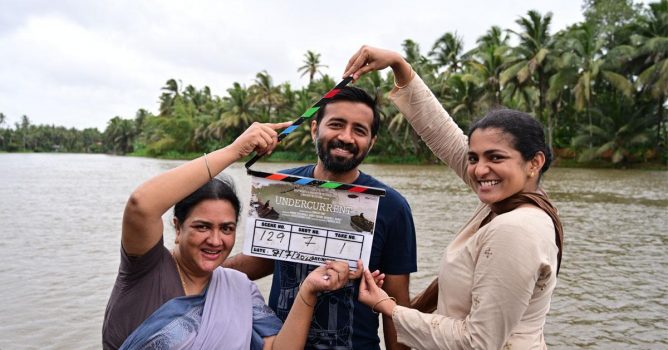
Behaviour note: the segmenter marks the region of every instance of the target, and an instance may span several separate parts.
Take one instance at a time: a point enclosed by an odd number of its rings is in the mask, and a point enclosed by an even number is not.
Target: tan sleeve
[[[419,76],[415,75],[409,84],[401,89],[394,89],[389,97],[435,155],[455,171],[455,172],[469,187],[474,188],[466,173],[468,162],[468,138],[445,110],[440,103]]]
[[[519,323],[529,304],[540,272],[544,267],[546,253],[540,238],[522,222],[494,222],[490,222],[488,231],[480,238],[480,251],[474,270],[472,296],[473,303],[469,315],[462,320],[435,314],[424,314],[412,309],[397,306],[393,313],[393,319],[397,332],[399,342],[418,349],[500,349]]]
[[[467,333],[465,320],[456,320],[442,315],[422,313],[414,309],[408,308],[401,306],[396,306],[393,311],[392,317],[397,333],[397,341],[412,348],[419,349],[471,349],[470,341],[461,342],[470,338]]]

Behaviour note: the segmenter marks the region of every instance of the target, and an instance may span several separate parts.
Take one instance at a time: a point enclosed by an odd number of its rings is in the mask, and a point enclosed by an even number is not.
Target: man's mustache
[[[330,150],[334,148],[339,148],[347,151],[352,153],[353,154],[357,154],[359,150],[354,144],[350,143],[345,143],[339,140],[334,140],[330,142],[329,141],[328,148]]]

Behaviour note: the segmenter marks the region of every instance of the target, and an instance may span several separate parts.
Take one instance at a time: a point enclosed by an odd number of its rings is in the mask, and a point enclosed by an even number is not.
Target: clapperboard
[[[246,165],[247,171],[251,178],[251,191],[243,251],[247,255],[318,265],[327,260],[338,260],[347,261],[352,269],[356,269],[356,260],[361,259],[368,266],[377,214],[379,198],[385,195],[385,189],[354,185],[277,173],[270,173],[249,169],[262,155],[255,155]],[[279,141],[305,121],[311,118],[328,99],[336,95],[341,88],[349,83],[352,79],[346,78],[288,127],[278,135]]]

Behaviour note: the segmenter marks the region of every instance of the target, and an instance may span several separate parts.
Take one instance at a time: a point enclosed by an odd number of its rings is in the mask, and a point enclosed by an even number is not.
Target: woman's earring
[[[531,178],[533,178],[535,174],[534,171],[532,171],[529,176]]]

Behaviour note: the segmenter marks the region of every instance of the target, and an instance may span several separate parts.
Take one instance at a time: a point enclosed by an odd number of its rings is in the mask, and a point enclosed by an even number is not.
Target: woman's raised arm
[[[196,190],[231,164],[254,151],[261,153],[271,152],[277,144],[277,130],[285,128],[290,125],[290,121],[285,123],[269,124],[254,123],[230,145],[188,162],[152,178],[140,185],[131,195],[126,205],[123,217],[122,232],[122,246],[127,254],[133,256],[141,256],[156,244],[162,236],[163,232],[162,216],[170,207]]]
[[[435,155],[454,170],[461,179],[472,189],[476,186],[466,174],[466,170],[468,162],[468,139],[429,89],[420,78],[416,78],[411,66],[396,52],[363,45],[350,59],[345,70],[344,76],[352,76],[356,81],[362,75],[371,71],[384,69],[390,67],[393,71],[395,78],[395,87],[389,97]]]

